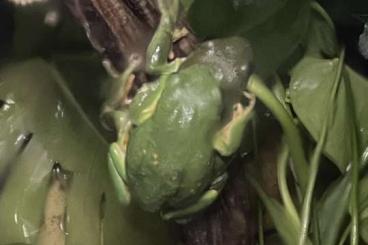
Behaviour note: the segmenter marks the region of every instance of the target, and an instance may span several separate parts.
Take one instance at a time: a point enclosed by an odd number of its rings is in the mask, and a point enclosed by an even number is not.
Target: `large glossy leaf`
[[[360,207],[360,223],[359,225],[361,238],[366,242],[364,243],[368,243],[368,187],[367,189],[368,183],[368,176],[364,176],[360,182],[360,186],[359,191],[360,191],[359,195],[360,203],[359,201]]]
[[[309,21],[310,11],[309,1],[276,0],[266,1],[212,0],[202,0],[194,3],[190,13],[190,20],[195,32],[199,37],[212,38],[236,35],[242,36],[250,40],[255,56],[255,64],[257,72],[262,75],[267,76],[271,74],[282,65],[295,50],[302,41],[305,36]]]
[[[0,99],[4,101],[0,111],[0,190],[0,244],[25,243],[30,244],[35,242],[42,222],[46,196],[49,186],[50,174],[54,161],[60,162],[61,166],[73,174],[67,192],[66,204],[67,208],[64,227],[67,245],[78,244],[128,244],[172,244],[169,240],[166,228],[156,216],[144,213],[134,206],[124,208],[117,202],[107,170],[106,165],[107,144],[93,127],[65,86],[63,79],[54,67],[41,60],[36,59],[22,63],[9,65],[0,71]],[[21,153],[17,152],[19,136],[28,132],[33,133],[33,137]]]
[[[332,245],[336,244],[341,234],[340,233],[343,222],[346,217],[348,213],[348,206],[350,194],[351,185],[350,180],[350,175],[346,175],[338,180],[330,186],[316,206],[316,213],[318,222],[318,226],[317,228],[319,232],[320,244],[327,245]]]
[[[368,243],[368,218],[367,218],[363,220],[362,220],[360,224],[360,232],[361,236],[365,243]]]
[[[287,1],[287,4],[264,22],[249,30],[240,29],[236,31],[249,40],[254,50],[255,68],[258,73],[263,76],[268,76],[272,74],[292,56],[305,37],[306,32],[304,31],[308,28],[308,24],[310,20],[310,8],[309,1]]]
[[[55,55],[51,58],[52,62],[57,68],[62,75],[69,89],[83,109],[83,110],[94,125],[104,136],[111,136],[112,132],[103,129],[100,119],[100,112],[103,104],[106,98],[107,92],[113,81],[111,77],[106,75],[106,71],[102,65],[101,58],[98,54],[89,52],[83,53],[67,53]]]
[[[336,57],[338,54],[338,47],[337,43],[335,30],[332,22],[325,11],[316,3],[312,3],[311,16],[309,24],[305,41],[306,51],[309,56],[323,57],[321,56]]]
[[[366,98],[368,91],[368,80],[355,72],[346,65],[343,69],[343,80],[340,84],[335,106],[334,121],[329,129],[326,143],[324,151],[337,166],[343,172],[352,159],[352,148],[347,146],[351,132],[350,123],[349,123],[351,112],[355,113],[357,127],[359,128],[359,140],[360,144],[359,149],[360,153],[368,145],[368,102]],[[327,98],[330,93],[337,70],[338,59],[326,60],[310,57],[306,57],[298,63],[291,73],[290,94],[292,105],[299,119],[310,133],[316,141],[320,133],[322,123],[326,114]],[[346,83],[351,87],[352,99],[354,105],[351,108],[348,103]]]
[[[238,29],[242,29],[243,31],[247,31],[264,22],[284,6],[287,2],[287,0],[279,0],[261,1],[257,2],[253,1],[235,0],[198,0],[193,3],[189,13],[189,19],[194,30],[199,37],[211,38],[230,35]],[[216,19],[212,17],[216,15]]]

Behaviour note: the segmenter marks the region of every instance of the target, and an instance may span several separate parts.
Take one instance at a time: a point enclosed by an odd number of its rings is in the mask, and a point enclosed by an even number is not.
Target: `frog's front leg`
[[[127,184],[126,169],[126,152],[129,136],[129,132],[131,128],[131,123],[128,116],[128,111],[116,111],[114,115],[117,124],[119,124],[118,139],[118,141],[111,144],[109,149],[108,158],[108,168],[120,202],[126,205],[130,204],[130,195]]]
[[[165,213],[162,214],[162,218],[166,220],[174,219],[178,221],[180,224],[180,221],[186,221],[188,217],[197,213],[205,209],[213,203],[217,198],[221,192],[223,188],[224,187],[228,177],[228,175],[226,172],[214,180],[208,190],[193,204],[187,207],[181,209],[169,211]]]
[[[171,50],[172,44],[173,34],[178,17],[179,13],[180,0],[158,0],[158,4],[161,15],[160,22],[158,27],[147,49],[146,58],[146,68],[149,73],[155,74],[172,73],[177,71],[183,59],[176,59],[170,63],[168,63],[168,57]]]
[[[240,103],[235,104],[231,121],[225,125],[225,126],[216,133],[214,140],[214,148],[223,156],[228,156],[234,153],[240,145],[244,130],[249,120],[252,116],[253,109],[255,104],[255,96],[244,91],[244,95],[249,99],[249,104],[247,107],[243,107]]]
[[[128,104],[127,102],[128,94],[133,84],[135,76],[134,77],[134,72],[139,66],[141,62],[138,56],[132,55],[129,59],[128,65],[122,74],[120,74],[118,78],[113,80],[113,82],[111,90],[111,94],[108,99],[104,104],[102,114],[104,115],[108,114],[112,111],[120,109],[120,107],[126,106]]]

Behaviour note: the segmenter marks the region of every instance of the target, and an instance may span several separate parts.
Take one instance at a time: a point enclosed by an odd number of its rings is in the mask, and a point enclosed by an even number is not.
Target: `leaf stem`
[[[324,123],[323,129],[315,150],[312,157],[309,175],[308,185],[306,191],[303,203],[302,211],[301,216],[302,223],[301,230],[299,238],[299,245],[304,245],[308,234],[308,229],[310,220],[311,206],[314,188],[317,175],[318,171],[321,153],[323,149],[325,142],[327,134],[327,123]]]
[[[344,61],[344,56],[345,54],[344,49],[341,52],[338,63],[337,71],[332,88],[332,92],[329,98],[327,106],[327,115],[323,123],[322,128],[321,134],[316,147],[312,156],[310,168],[309,177],[307,188],[304,198],[303,203],[301,215],[302,224],[301,229],[299,240],[299,245],[304,245],[307,239],[309,223],[310,221],[311,205],[313,197],[314,188],[318,171],[321,154],[325,144],[327,138],[328,128],[333,119],[334,105],[336,99],[339,86],[341,78]]]
[[[258,206],[258,245],[264,245],[264,236],[263,219],[263,214],[262,205],[259,201]]]
[[[309,169],[307,163],[302,146],[302,141],[297,128],[292,119],[284,108],[278,100],[257,75],[252,74],[247,85],[247,89],[258,97],[274,115],[280,123],[285,133],[286,139],[290,149],[290,153],[294,162],[297,181],[299,182],[302,193],[304,193],[307,185],[307,181]]]
[[[324,19],[332,30],[335,32],[335,27],[333,23],[333,22],[328,14],[318,2],[314,1],[313,0],[310,4],[311,8],[318,12]]]
[[[339,245],[344,245],[347,238],[350,232],[351,228],[351,223],[350,223],[343,232],[340,240],[338,244]]]
[[[359,187],[359,163],[357,155],[357,150],[356,133],[354,133],[353,136],[352,143],[352,147],[354,151],[353,155],[352,168],[352,176],[351,174],[352,180],[351,179],[352,185],[352,190],[350,200],[351,210],[352,220],[350,242],[351,245],[358,245],[359,243],[359,205],[358,203],[359,195],[358,191]]]
[[[357,131],[355,123],[355,112],[353,109],[349,111],[351,120],[349,120],[352,132],[350,140],[351,140],[350,144],[353,153],[351,167],[352,167],[351,172],[352,172],[351,177],[351,182],[352,188],[350,198],[350,202],[352,221],[351,228],[350,245],[359,245],[359,174],[361,165],[364,165],[365,157],[366,157],[364,153],[361,159],[359,157],[360,152],[359,152]],[[350,84],[347,83],[347,78],[345,81],[346,91],[348,92],[347,96],[348,104],[353,105],[351,89],[350,88]]]
[[[287,211],[289,212],[291,217],[293,218],[295,223],[300,223],[300,222],[297,210],[294,204],[288,189],[286,173],[287,168],[287,164],[289,157],[289,150],[287,146],[287,144],[283,144],[277,165],[277,174],[279,187],[282,200],[285,206]]]

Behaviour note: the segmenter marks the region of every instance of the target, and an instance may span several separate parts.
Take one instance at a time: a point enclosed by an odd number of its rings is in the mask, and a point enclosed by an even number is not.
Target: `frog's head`
[[[250,44],[246,39],[239,37],[228,37],[230,38],[217,39],[211,40],[203,43],[188,57],[187,64],[208,64],[213,72],[214,76],[220,83],[221,89],[229,91],[240,91],[245,88],[246,83],[251,72],[252,52]]]

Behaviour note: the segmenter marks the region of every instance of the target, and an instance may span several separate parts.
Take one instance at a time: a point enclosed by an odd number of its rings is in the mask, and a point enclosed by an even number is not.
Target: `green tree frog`
[[[160,211],[163,219],[185,219],[206,208],[217,198],[227,179],[227,164],[221,156],[228,156],[234,153],[239,146],[247,123],[251,117],[255,101],[254,96],[243,91],[250,74],[250,65],[252,54],[249,43],[241,37],[234,37],[204,42],[186,58],[168,62],[168,56],[171,48],[172,36],[179,11],[180,0],[158,0],[161,16],[159,25],[147,49],[146,68],[148,72],[158,77],[156,81],[146,84],[139,90],[128,108],[122,108],[113,113],[119,133],[117,142],[111,144],[109,154],[109,168],[121,200],[127,204],[132,199],[145,210],[153,212]],[[240,104],[244,99],[248,101],[247,106]]]

